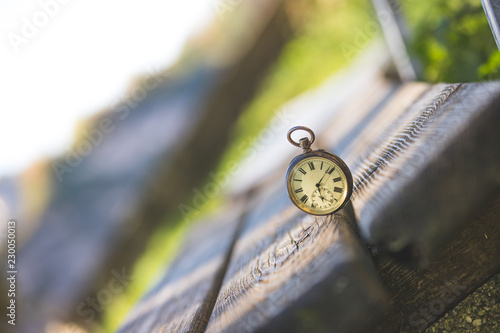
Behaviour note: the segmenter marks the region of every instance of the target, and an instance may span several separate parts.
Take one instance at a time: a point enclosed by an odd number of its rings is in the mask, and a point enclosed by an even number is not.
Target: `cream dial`
[[[340,166],[333,161],[319,156],[313,156],[300,160],[290,171],[288,177],[288,189],[290,197],[294,203],[301,209],[309,213],[317,215],[324,215],[329,214],[337,210],[343,205],[346,200],[348,189],[346,177]]]

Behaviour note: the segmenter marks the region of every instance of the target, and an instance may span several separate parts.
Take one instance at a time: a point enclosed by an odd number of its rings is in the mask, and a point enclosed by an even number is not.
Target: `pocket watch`
[[[303,153],[297,156],[291,161],[286,174],[286,181],[288,194],[292,202],[300,209],[307,213],[315,215],[326,215],[334,213],[344,207],[350,199],[353,188],[353,182],[351,172],[343,160],[337,156],[322,149],[314,150],[310,148],[311,144],[315,141],[315,136],[313,131],[307,127],[301,126],[292,127],[288,132],[288,139],[291,144],[303,149]],[[310,133],[310,139],[306,137],[302,138],[298,143],[291,138],[292,133],[300,130]]]

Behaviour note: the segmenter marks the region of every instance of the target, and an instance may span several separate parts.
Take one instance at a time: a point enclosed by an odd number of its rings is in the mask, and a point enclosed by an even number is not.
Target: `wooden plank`
[[[192,230],[179,253],[178,257],[161,280],[156,285],[130,312],[118,333],[181,332],[204,332],[223,278],[243,212],[244,200],[229,202],[223,209],[206,220],[200,221]]]
[[[256,206],[251,208],[244,225],[242,234],[238,239],[221,289],[207,328],[207,332],[313,332],[361,332],[372,326],[384,310],[386,303],[386,296],[375,274],[371,260],[350,227],[353,217],[352,209],[347,208],[340,213],[326,217],[317,217],[303,214],[290,204],[288,197],[281,185],[265,194],[261,192]]]
[[[403,237],[418,238],[427,248],[414,255],[412,259],[423,260],[439,249],[439,245],[462,229],[463,224],[484,200],[490,199],[499,183],[495,170],[499,164],[494,145],[485,143],[499,141],[494,124],[498,123],[497,115],[491,110],[498,93],[498,82],[480,84],[442,84],[433,86],[419,83],[408,83],[399,87],[370,111],[357,107],[348,107],[340,111],[325,132],[319,135],[319,146],[326,146],[335,153],[342,156],[353,172],[355,183],[353,202],[363,237],[372,245],[384,244],[382,250],[398,251],[387,246],[396,238],[395,233],[402,232]],[[453,198],[446,192],[456,183],[463,190],[468,185],[476,197],[464,203],[465,196]],[[466,183],[456,181],[467,170],[473,171]],[[356,116],[356,112],[365,113],[365,117],[355,123],[348,119]],[[400,217],[388,216],[392,209],[397,209]],[[478,135],[484,138],[483,144],[478,143]],[[427,169],[424,179],[419,172]],[[414,227],[420,224],[421,233]],[[430,220],[443,222],[431,224]],[[411,218],[414,226],[408,226]],[[375,227],[374,220],[381,224]]]
[[[421,332],[496,273],[500,272],[500,216],[500,195],[493,202],[487,203],[487,207],[450,243],[435,256],[428,266],[417,269],[401,264],[386,256],[381,255],[376,258],[376,265],[385,285],[391,292],[391,307],[374,332],[379,333],[386,333]]]
[[[499,165],[500,159],[495,142],[500,142],[500,134],[497,130],[500,118],[495,106],[500,102],[500,83],[448,85],[401,130],[396,131],[385,139],[379,147],[370,147],[369,154],[355,175],[355,196],[353,200],[362,236],[372,244],[399,255],[405,260],[425,260],[459,232],[477,210],[500,189]]]
[[[232,38],[219,48],[208,45],[211,58],[187,59],[188,71],[184,62],[170,72],[168,77],[160,77],[158,86],[139,97],[130,96],[115,108],[98,116],[89,131],[91,136],[107,122],[106,132],[83,141],[95,141],[89,154],[76,154],[82,159],[74,163],[64,175],[60,183],[54,175],[54,194],[46,210],[39,219],[39,227],[19,253],[20,271],[19,284],[23,286],[18,296],[20,305],[19,315],[24,318],[25,331],[39,331],[49,319],[72,320],[86,324],[74,309],[88,297],[97,293],[108,281],[110,271],[117,268],[131,271],[135,260],[151,235],[167,216],[179,215],[178,205],[191,197],[195,187],[200,185],[215,166],[228,141],[228,132],[240,112],[255,91],[290,35],[286,13],[280,5],[281,0],[242,4],[243,19],[252,21],[253,28],[231,33]],[[231,53],[231,59],[220,59],[225,50]],[[63,156],[53,162],[65,164],[67,156]],[[151,86],[153,79],[147,77],[142,80]],[[133,87],[132,93],[143,87],[143,83]]]

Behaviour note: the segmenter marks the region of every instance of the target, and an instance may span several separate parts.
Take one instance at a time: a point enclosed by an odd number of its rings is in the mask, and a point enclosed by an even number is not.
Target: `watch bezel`
[[[353,180],[352,175],[347,165],[341,158],[334,154],[321,149],[301,154],[297,156],[291,161],[286,173],[286,183],[288,195],[293,204],[304,212],[318,216],[330,215],[342,209],[349,201],[351,197],[353,189]],[[324,158],[331,161],[337,165],[345,175],[347,184],[347,190],[344,194],[343,201],[341,205],[331,211],[319,212],[315,211],[299,202],[297,198],[292,194],[293,190],[291,184],[291,179],[292,174],[291,172],[298,163],[306,159],[312,158],[316,158],[319,157]]]

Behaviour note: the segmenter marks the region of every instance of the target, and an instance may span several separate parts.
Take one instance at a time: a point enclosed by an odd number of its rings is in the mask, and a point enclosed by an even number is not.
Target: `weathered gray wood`
[[[320,137],[320,142],[330,141],[332,150],[345,158],[354,171],[356,187],[353,203],[358,215],[362,234],[371,244],[377,244],[367,231],[366,227],[375,218],[385,223],[380,229],[384,233],[404,232],[408,237],[418,239],[428,250],[407,257],[405,252],[392,252],[405,262],[416,259],[424,262],[442,246],[455,236],[485,200],[491,197],[497,184],[495,178],[495,145],[491,145],[477,155],[478,159],[471,164],[465,160],[464,139],[459,136],[464,135],[474,147],[481,148],[472,138],[483,133],[491,136],[496,127],[491,125],[498,123],[490,107],[496,103],[498,83],[491,83],[484,85],[444,85],[406,84],[396,88],[375,107],[355,110],[366,115],[357,121],[351,121],[351,126],[339,127],[339,124],[349,124],[348,118],[357,117],[349,106],[337,114],[330,133],[327,129]],[[265,327],[272,317],[275,322],[276,314],[269,310],[258,310],[258,304],[248,305],[249,300],[244,298],[228,305],[224,295],[234,292],[246,295],[241,286],[248,287],[250,272],[247,267],[235,281],[228,280],[234,273],[230,266],[208,329],[232,331],[235,327],[227,323],[234,322],[244,326],[240,319],[260,315]],[[412,228],[407,222],[412,220],[387,218],[388,213],[393,209],[400,211],[401,198],[405,199],[414,220],[420,222],[421,230]],[[460,206],[450,202],[445,189],[469,190],[479,198],[466,202],[459,200]],[[460,178],[466,176],[461,169],[455,166],[460,163],[467,166],[465,170],[472,171],[473,180],[466,180],[465,184],[456,184]],[[429,163],[431,176],[434,171],[441,177],[419,177],[418,167],[424,170]],[[412,202],[432,197],[435,201],[410,207]],[[431,225],[433,213],[435,219],[443,218],[443,223]],[[421,157],[417,168],[414,154],[423,151]],[[446,173],[440,172],[439,163],[444,163],[447,167]],[[455,152],[438,155],[452,147],[458,147]],[[419,188],[420,192],[406,191],[407,186]],[[390,194],[391,201],[379,194],[383,191]],[[391,242],[391,238],[383,236],[382,241]],[[237,242],[236,255],[240,242],[244,242],[244,237]],[[500,142],[494,137],[490,137],[491,142]],[[414,169],[414,174],[403,172]],[[299,301],[292,306],[301,306]],[[421,148],[430,145],[432,149]],[[250,306],[255,308],[249,310],[244,311]],[[391,248],[381,246],[382,250]],[[423,215],[426,219],[417,219]],[[431,227],[434,234],[428,232]],[[249,256],[258,256],[252,252]]]
[[[283,175],[280,171],[276,177],[266,178],[244,172],[231,180],[239,185],[242,179],[246,187],[238,186],[236,193],[251,193],[253,203],[249,204],[244,237],[238,239],[238,253],[231,257],[238,262],[232,263],[226,276],[243,260],[251,260],[251,271],[247,272],[249,280],[243,280],[251,296],[266,297],[260,293],[260,289],[269,286],[266,279],[272,277],[275,281],[271,296],[256,304],[250,301],[247,305],[258,309],[250,309],[245,320],[229,326],[219,322],[207,330],[235,330],[240,323],[242,331],[259,327],[264,330],[277,331],[285,329],[292,331],[292,325],[297,330],[319,329],[322,324],[327,327],[337,327],[342,331],[347,331],[346,325],[353,331],[372,325],[384,307],[384,294],[374,274],[369,258],[348,225],[353,224],[352,215],[337,216],[335,220],[305,217],[292,206],[283,187]],[[368,67],[363,70],[359,68],[355,69],[356,76],[348,78],[350,83],[349,94],[365,89],[373,96],[367,105],[375,105],[393,89],[393,85],[381,78],[381,71]],[[331,87],[343,87],[340,82],[329,82],[313,95],[325,101],[321,108],[326,111],[333,105],[344,105],[348,100],[347,95],[336,101],[331,101]],[[261,155],[259,150],[259,158],[244,166],[253,172],[271,170],[275,164],[268,164],[269,159]],[[133,312],[128,317],[126,326],[142,325]],[[235,290],[236,306],[244,306],[241,296]],[[224,318],[230,318],[232,311],[222,312],[220,308],[218,313]],[[358,79],[369,72],[374,82]],[[332,293],[329,297],[323,292],[324,287],[332,287]],[[158,288],[168,288],[168,280],[158,283]],[[174,301],[164,311],[170,310],[176,313]],[[271,140],[263,149],[273,145],[279,140]],[[233,299],[219,296],[219,299],[233,303]],[[270,154],[279,161],[283,161],[282,151],[280,156]],[[283,133],[287,130],[286,124],[280,123]],[[242,245],[255,240],[258,244]],[[171,275],[179,268],[171,267]],[[254,181],[243,178],[244,173]],[[310,321],[318,321],[313,328]],[[333,110],[328,117],[337,115]],[[189,258],[198,263],[199,258]],[[296,117],[287,115],[286,120]],[[357,319],[355,324],[351,323],[353,318]],[[164,316],[171,318],[167,311]],[[330,313],[338,313],[333,318]],[[193,318],[185,318],[188,323]],[[298,109],[295,114],[301,115]],[[218,240],[220,235],[214,235]],[[187,293],[182,298],[189,297]]]
[[[500,196],[492,203],[488,203],[486,209],[471,223],[447,246],[436,255],[426,268],[414,269],[401,264],[386,256],[380,256],[376,258],[376,265],[386,287],[392,292],[391,308],[374,332],[385,333],[421,332],[496,273],[500,272],[500,211]]]
[[[370,261],[353,232],[359,225],[361,235],[375,250],[387,251],[405,263],[425,263],[431,260],[438,250],[453,240],[482,205],[497,192],[497,157],[494,152],[499,141],[496,132],[498,117],[492,110],[498,99],[499,83],[433,85],[420,83],[392,84],[380,79],[374,88],[359,91],[360,98],[336,105],[338,111],[325,113],[323,131],[317,134],[319,147],[327,148],[345,159],[353,172],[356,186],[353,198],[354,212],[342,212],[331,219],[307,216],[292,206],[287,197],[283,181],[283,173],[265,158],[259,158],[249,165],[249,169],[269,171],[267,176],[248,183],[245,191],[252,191],[256,202],[251,208],[242,233],[236,242],[224,280],[206,331],[325,331],[368,330],[379,315],[384,303],[384,292],[373,273]],[[495,270],[493,251],[487,253],[482,263],[489,267],[485,275],[473,275],[472,269],[463,269],[457,254],[453,271],[470,283],[468,291],[473,289]],[[383,256],[385,261],[378,261],[378,267],[393,291],[403,287],[405,280],[397,282],[399,264]],[[464,188],[478,198],[465,201],[450,190],[463,192]],[[347,287],[333,297],[328,293],[340,291],[334,287],[345,285],[345,276],[354,290]],[[319,95],[301,101],[302,108],[311,107]],[[286,153],[276,156],[284,171],[292,155],[284,162]],[[259,157],[266,156],[276,147],[264,147],[259,152]],[[440,290],[438,285],[430,294],[423,293],[419,301]],[[359,319],[362,312],[367,311],[373,316]],[[394,242],[393,234],[403,238],[403,242]],[[406,251],[418,246],[419,252]],[[474,178],[463,181],[465,175],[470,175]],[[463,238],[458,244],[463,244],[469,239]],[[237,193],[246,192],[239,186]],[[358,225],[352,221],[355,213]],[[397,324],[393,323],[388,328],[395,328]],[[494,144],[486,146],[489,139]],[[325,89],[324,94],[334,93]],[[478,157],[469,161],[468,156]]]
[[[54,195],[40,220],[39,227],[19,253],[20,270],[19,283],[22,287],[18,299],[23,308],[19,310],[25,332],[39,332],[47,320],[55,318],[84,321],[75,308],[87,298],[97,293],[108,280],[112,269],[131,271],[136,257],[140,254],[149,238],[166,216],[180,215],[178,204],[187,201],[193,194],[193,189],[205,180],[209,171],[214,168],[227,143],[229,130],[240,112],[253,94],[290,34],[285,11],[279,6],[281,0],[254,2],[242,6],[243,18],[252,22],[252,29],[243,29],[239,32],[231,31],[232,39],[205,59],[205,54],[187,59],[168,74],[159,78],[160,84],[139,99],[132,97],[126,101],[137,105],[126,110],[120,106],[97,117],[92,132],[102,119],[108,119],[114,129],[104,134],[101,141],[93,146],[92,151],[66,173],[60,183],[54,178]],[[227,54],[231,55],[230,59],[216,58]],[[63,156],[55,162],[64,162]]]
[[[177,258],[163,278],[132,310],[118,332],[123,333],[180,332],[203,332],[207,324],[223,278],[243,212],[244,200],[230,202],[220,211],[213,216],[198,223],[193,229],[179,253]]]
[[[500,157],[497,144],[500,140],[500,132],[496,129],[500,123],[500,115],[496,109],[500,99],[500,83],[495,83],[481,84],[448,85],[414,117],[387,137],[381,145],[369,147],[368,155],[361,155],[364,161],[356,171],[354,203],[362,235],[370,243],[381,247],[390,252],[405,256],[404,260],[425,260],[459,232],[475,212],[500,189]]]
[[[468,218],[466,212],[473,213],[483,201],[491,197],[498,185],[498,173],[493,172],[498,164],[498,154],[494,153],[495,145],[490,143],[500,141],[495,136],[495,113],[491,110],[498,92],[498,82],[484,84],[460,85],[430,85],[411,82],[398,87],[375,107],[371,109],[362,108],[358,103],[339,112],[333,123],[320,137],[320,141],[327,144],[332,151],[344,158],[354,174],[355,186],[353,202],[362,234],[372,245],[377,245],[379,241],[389,243],[394,240],[392,236],[399,232],[411,238],[418,239],[427,247],[426,252],[416,253],[413,259],[422,260],[439,248],[439,243],[444,239],[448,239],[464,226],[460,222]],[[465,164],[471,173],[465,183],[476,197],[466,203],[463,202],[467,195],[456,200],[446,193],[455,182],[464,190],[465,185],[456,181],[464,172]],[[412,216],[395,218],[387,215],[395,208],[401,214],[407,214]],[[472,140],[475,135],[488,136],[481,146]],[[456,145],[456,150],[446,155],[440,154],[452,144]],[[419,173],[428,169],[427,177],[433,175],[433,179],[427,179]],[[420,224],[423,232],[416,232],[412,228]],[[440,171],[439,164],[444,164],[448,170]],[[403,209],[401,202],[404,198],[407,206]],[[431,221],[442,220],[442,222],[431,225]],[[375,229],[373,220],[381,224]],[[434,235],[426,233],[432,227]],[[396,253],[402,248],[391,250]],[[476,150],[470,147],[476,143]],[[411,218],[414,225],[408,225]],[[381,235],[374,235],[375,230]],[[468,148],[464,148],[466,140]]]
[[[371,327],[383,312],[386,304],[386,296],[377,278],[368,254],[362,247],[350,227],[353,217],[352,209],[347,208],[340,213],[326,217],[315,217],[301,213],[291,204],[282,186],[265,194],[261,192],[258,204],[254,207],[245,222],[243,231],[236,244],[216,303],[206,332],[361,332]]]

